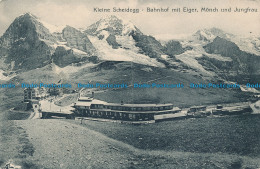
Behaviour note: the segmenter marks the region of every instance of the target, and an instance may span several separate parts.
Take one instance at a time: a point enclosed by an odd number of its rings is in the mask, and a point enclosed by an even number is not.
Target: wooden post
[[[81,124],[83,124],[83,116],[81,119]]]

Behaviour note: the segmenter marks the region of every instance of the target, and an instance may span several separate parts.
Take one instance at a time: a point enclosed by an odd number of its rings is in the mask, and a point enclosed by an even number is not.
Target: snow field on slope
[[[102,60],[117,61],[129,61],[141,64],[146,65],[157,67],[164,67],[164,65],[163,64],[158,62],[155,58],[151,58],[148,56],[142,54],[136,53],[140,50],[134,45],[135,43],[132,38],[131,38],[127,36],[117,37],[118,39],[118,43],[123,44],[121,45],[130,49],[124,49],[120,48],[118,49],[114,49],[107,43],[105,39],[101,40],[100,41],[97,37],[89,36],[89,39],[96,49],[98,49],[99,56]]]

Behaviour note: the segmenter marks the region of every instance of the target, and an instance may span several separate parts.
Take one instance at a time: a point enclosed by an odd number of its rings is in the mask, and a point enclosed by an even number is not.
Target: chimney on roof
[[[124,104],[122,100],[121,103],[122,106]]]

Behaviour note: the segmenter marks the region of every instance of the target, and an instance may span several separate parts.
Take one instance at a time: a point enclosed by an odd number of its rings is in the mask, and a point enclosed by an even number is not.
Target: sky
[[[29,12],[35,15],[42,20],[54,25],[69,25],[78,28],[85,28],[99,20],[102,17],[108,15],[115,15],[130,21],[138,27],[143,33],[167,39],[168,38],[185,36],[194,33],[200,29],[216,27],[222,29],[227,32],[239,35],[255,35],[260,36],[260,0],[174,0],[98,0],[100,1],[94,0],[0,0],[0,34],[1,36],[16,17],[24,13]],[[215,8],[227,8],[231,7],[232,9],[239,8],[256,8],[258,12],[251,13],[237,12],[225,13],[219,12],[215,13],[209,12],[200,12],[202,7]],[[183,9],[183,7],[192,8],[197,8],[199,12],[191,13],[174,13],[170,12],[166,13],[156,13],[146,12],[147,7],[154,8],[179,8]],[[127,7],[133,8],[144,9],[139,13],[100,13],[94,12],[94,7],[103,8],[129,8]]]

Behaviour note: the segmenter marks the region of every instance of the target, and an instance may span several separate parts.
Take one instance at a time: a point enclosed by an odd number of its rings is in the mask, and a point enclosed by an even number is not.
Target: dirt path
[[[37,168],[37,166],[33,164],[33,162],[29,160],[27,160],[27,157],[29,157],[33,155],[34,151],[34,147],[28,138],[28,135],[25,130],[21,127],[15,124],[15,122],[10,120],[6,120],[8,121],[1,121],[0,126],[0,168],[5,166],[8,163],[16,164],[19,166],[23,166],[23,168]]]

